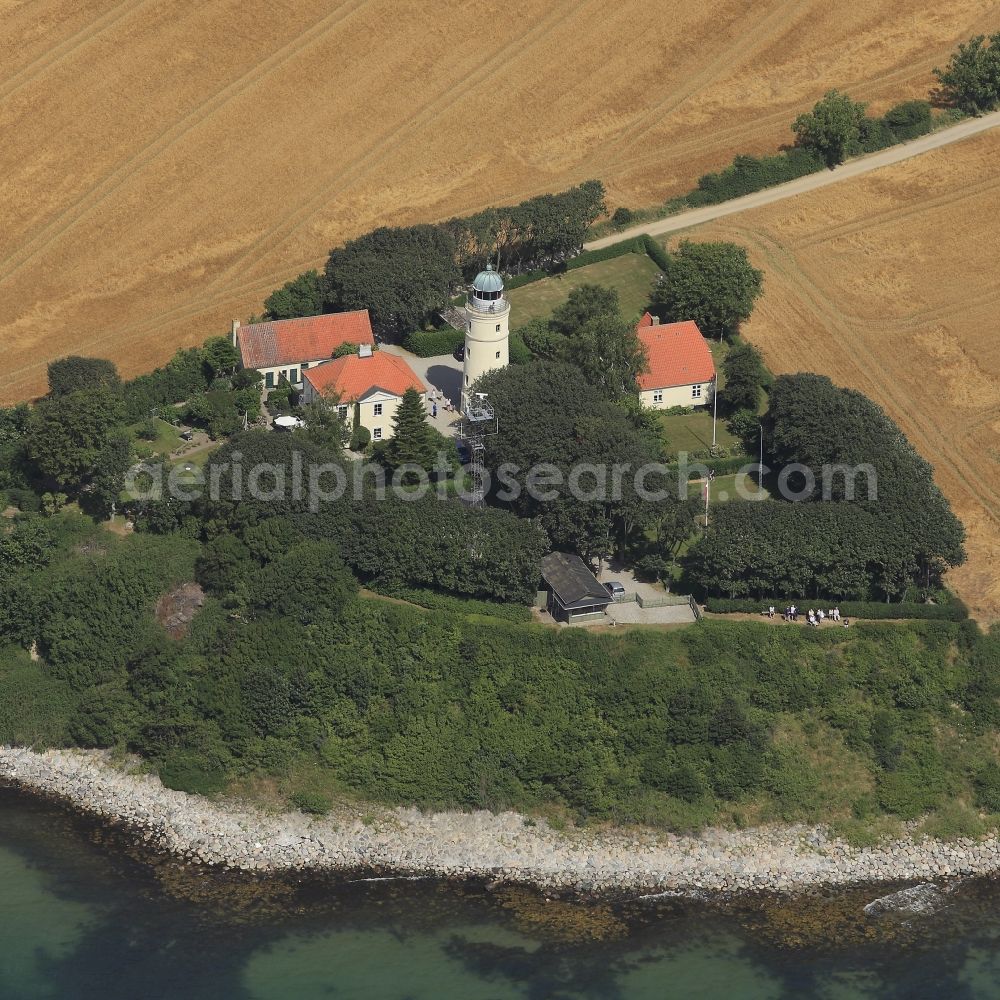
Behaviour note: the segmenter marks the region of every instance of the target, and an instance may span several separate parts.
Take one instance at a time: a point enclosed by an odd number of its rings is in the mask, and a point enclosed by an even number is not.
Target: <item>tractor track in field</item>
[[[125,0],[78,31],[33,60],[0,83],[0,102],[8,100],[24,87],[75,53],[80,49],[131,14],[148,5],[152,0]]]
[[[173,149],[180,141],[232,102],[238,99],[273,72],[280,69],[305,50],[325,37],[365,6],[368,0],[347,0],[241,77],[228,85],[195,108],[109,174],[57,217],[45,225],[15,251],[0,261],[0,283],[11,277],[87,217],[125,184],[136,180],[140,173],[159,157]]]
[[[259,236],[242,254],[209,282],[205,290],[209,294],[238,269],[246,268],[248,262],[282,245],[321,211],[335,195],[344,191],[349,182],[363,171],[376,167],[416,131],[430,126],[456,105],[473,97],[475,90],[509,67],[511,55],[516,54],[518,60],[522,60],[535,50],[556,27],[585,8],[594,4],[597,0],[576,0],[569,9],[564,5],[554,5],[546,16],[522,35],[507,43],[457,83],[447,86],[411,116],[349,162],[341,171],[333,184],[323,183],[291,214]]]
[[[866,394],[875,399],[883,398],[911,427],[914,448],[923,456],[933,456],[936,462],[947,467],[957,482],[963,484],[966,492],[1000,523],[1000,493],[985,485],[973,466],[953,447],[954,443],[937,424],[914,407],[912,399],[898,390],[891,371],[892,366],[881,357],[877,340],[861,338],[853,325],[830,298],[801,267],[790,252],[769,235],[743,227],[730,225],[726,228],[736,233],[749,244],[757,248],[769,266],[781,275],[785,284],[823,323],[828,332],[836,336],[839,349],[835,355],[830,345],[824,349],[827,371],[834,372],[844,367],[844,358],[863,358],[865,363],[851,361],[858,380],[866,385]],[[807,351],[792,352],[798,357],[808,354],[817,355],[817,345],[811,341]]]

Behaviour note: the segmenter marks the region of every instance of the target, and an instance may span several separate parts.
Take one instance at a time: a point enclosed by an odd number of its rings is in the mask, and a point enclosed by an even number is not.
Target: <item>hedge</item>
[[[839,607],[842,617],[879,620],[894,619],[912,619],[962,621],[968,618],[968,610],[958,597],[946,604],[930,604],[910,602],[899,603],[840,601],[830,598],[803,598],[801,604],[821,608]],[[779,611],[788,605],[789,598],[768,597],[757,600],[717,598],[713,597],[706,600],[705,609],[717,614],[740,613],[755,614],[772,605]],[[793,599],[798,607],[799,600]]]
[[[550,272],[542,269],[539,269],[504,278],[504,285],[506,292],[545,278],[550,276]],[[461,300],[464,301],[464,295]]]
[[[646,234],[643,239],[646,254],[665,274],[669,269],[670,264],[669,257],[664,247],[651,237]]]
[[[567,261],[563,269],[568,271],[606,260],[613,259],[631,253],[646,253],[644,242],[640,237],[621,241],[598,250],[586,251]]]
[[[800,148],[794,148],[776,155],[760,158],[744,155],[737,155],[731,164],[719,172],[705,174],[699,178],[697,188],[686,196],[688,204],[693,207],[724,202],[822,170],[826,167],[822,157],[812,151]]]
[[[407,337],[404,344],[407,350],[419,357],[424,358],[447,354],[451,354],[456,348],[464,343],[464,332],[450,328],[443,328],[438,330],[426,331],[413,331]]]

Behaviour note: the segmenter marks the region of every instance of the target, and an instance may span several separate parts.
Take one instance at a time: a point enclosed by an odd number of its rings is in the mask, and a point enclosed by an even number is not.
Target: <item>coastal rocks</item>
[[[901,914],[912,915],[929,914],[940,908],[945,894],[943,890],[933,883],[920,883],[872,901],[863,908],[865,914],[870,917],[880,916],[886,914]]]
[[[558,830],[515,813],[449,812],[426,814],[412,808],[345,807],[322,819],[295,812],[273,816],[241,802],[206,799],[165,788],[156,777],[115,763],[101,752],[51,751],[40,753],[17,747],[0,747],[0,777],[28,790],[57,797],[95,815],[130,827],[142,842],[191,863],[256,872],[274,872],[318,869],[387,877],[426,876],[527,884],[547,889],[660,897],[714,895],[764,891],[781,893],[863,883],[928,882],[1000,872],[1000,840],[942,842],[927,839],[898,841],[873,848],[855,848],[831,837],[824,827],[789,826],[739,830],[708,830],[696,837],[644,831]],[[874,903],[870,915],[889,911],[880,907],[930,905],[932,888],[919,887],[913,898],[896,893]]]

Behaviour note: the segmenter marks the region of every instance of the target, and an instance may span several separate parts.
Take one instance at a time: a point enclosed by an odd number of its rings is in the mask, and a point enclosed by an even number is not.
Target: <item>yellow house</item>
[[[373,441],[386,440],[393,436],[393,418],[406,390],[413,387],[426,401],[426,387],[402,358],[383,352],[374,353],[362,347],[360,355],[350,355],[309,368],[303,374],[302,403],[307,405],[320,399],[335,400],[340,416],[351,431],[357,423],[369,430]]]
[[[647,367],[637,378],[642,404],[653,409],[668,409],[675,406],[693,407],[706,405],[711,401],[716,372],[711,352],[696,323],[692,321],[662,324],[647,311],[638,323],[637,334],[647,354]]]

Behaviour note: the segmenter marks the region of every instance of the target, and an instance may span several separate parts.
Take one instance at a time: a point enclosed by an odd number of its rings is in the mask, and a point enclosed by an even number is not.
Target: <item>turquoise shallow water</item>
[[[53,807],[0,788],[0,998],[200,998],[254,1000],[285,998],[364,998],[368,1000],[481,1000],[727,998],[1000,998],[1000,890],[981,884],[960,893],[934,918],[874,924],[859,914],[864,894],[842,894],[801,907],[757,901],[726,912],[674,901],[596,907],[545,901],[523,890],[491,892],[475,887],[460,889],[424,881],[361,882],[346,886],[332,880],[248,880],[214,876],[137,855],[120,839]]]

